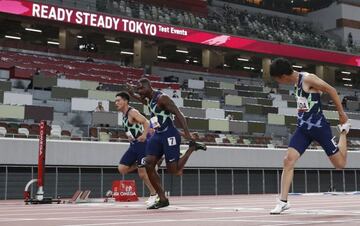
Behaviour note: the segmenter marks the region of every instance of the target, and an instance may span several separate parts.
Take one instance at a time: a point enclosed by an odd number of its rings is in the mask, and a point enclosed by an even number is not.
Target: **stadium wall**
[[[342,14],[341,5],[337,4],[338,3],[334,3],[329,6],[329,7],[318,10],[307,14],[307,17],[315,23],[321,25],[324,30],[326,31],[336,29],[336,20],[342,18]]]
[[[339,4],[335,2],[328,7],[320,10],[309,13],[306,16],[316,24],[320,25],[325,31],[329,31],[334,33],[340,36],[345,43],[347,40],[348,33],[351,32],[353,36],[354,41],[360,41],[360,33],[359,29],[346,27],[343,27],[339,21],[343,20],[355,22],[360,22],[360,16],[359,12],[360,8],[359,6],[343,3]]]
[[[250,148],[242,147],[210,147],[207,152],[194,153],[190,159],[181,177],[168,175],[162,166],[159,171],[160,177],[166,191],[175,196],[196,195],[219,195],[279,193],[280,183],[282,161],[285,149]],[[148,191],[135,172],[122,177],[118,172],[116,167],[121,156],[128,147],[128,143],[116,143],[73,141],[61,141],[49,140],[47,144],[47,151],[45,183],[45,195],[55,197],[70,198],[76,190],[92,190],[92,197],[103,197],[106,191],[111,189],[112,181],[123,179],[136,180],[138,196],[149,196]],[[323,151],[310,150],[306,153],[297,165],[291,192],[297,193],[316,192],[327,192],[331,186],[338,191],[356,191],[360,186],[360,170],[356,167],[360,157],[360,152],[350,152],[348,157],[349,161],[347,170],[336,170],[332,168]],[[33,139],[22,139],[0,138],[0,199],[22,199],[23,191],[26,183],[37,175],[37,163],[38,141]],[[32,187],[32,194],[36,191],[36,187]]]
[[[84,141],[52,140],[48,140],[47,145],[46,164],[54,166],[117,166],[118,162],[123,153],[128,149],[129,143],[94,142]],[[286,149],[265,148],[218,146],[209,146],[207,152],[195,152],[188,162],[186,167],[207,168],[235,168],[239,167],[258,168],[282,168],[282,160],[285,153]],[[32,139],[23,139],[1,138],[0,143],[1,150],[0,151],[0,164],[5,165],[37,165],[37,160],[38,140]],[[326,169],[333,168],[323,150],[308,150],[296,165],[301,168],[321,168]],[[358,168],[360,160],[360,152],[352,151],[348,155],[348,159],[347,168]],[[182,146],[183,150],[188,146]]]

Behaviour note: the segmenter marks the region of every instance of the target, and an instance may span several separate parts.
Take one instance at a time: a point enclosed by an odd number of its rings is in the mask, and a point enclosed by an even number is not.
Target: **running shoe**
[[[279,214],[286,210],[288,210],[290,207],[290,203],[288,202],[284,202],[278,199],[277,202],[277,204],[275,208],[270,211],[270,214]]]
[[[148,207],[154,205],[157,199],[158,199],[158,195],[156,194],[154,195],[150,195],[148,199],[145,201],[147,202],[145,202]]]
[[[159,199],[157,199],[153,205],[147,207],[147,209],[157,209],[169,206],[169,201],[170,200],[166,199],[163,201],[162,201]]]
[[[198,150],[202,150],[206,151],[207,149],[207,147],[204,143],[198,142],[191,140],[189,143],[189,147],[195,147],[196,152]]]
[[[180,152],[180,158],[182,158],[185,154],[187,151],[187,149],[181,149]]]
[[[338,127],[337,127],[340,132],[340,133],[344,131],[345,131],[347,135],[351,127],[351,125],[349,119],[346,123],[341,125],[339,123]]]

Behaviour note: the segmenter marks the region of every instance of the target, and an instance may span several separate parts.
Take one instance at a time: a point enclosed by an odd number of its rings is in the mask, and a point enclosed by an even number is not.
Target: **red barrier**
[[[46,121],[42,120],[39,127],[39,139],[38,162],[38,175],[37,179],[33,179],[28,182],[25,187],[23,195],[24,195],[24,200],[26,204],[45,204],[58,203],[58,204],[62,201],[59,199],[54,199],[50,197],[44,197],[44,184],[45,168],[46,146],[46,137],[47,133],[46,132],[47,128]],[[30,186],[35,183],[37,183],[37,191],[35,197],[31,197],[30,191]]]
[[[39,188],[44,186],[44,174],[45,166],[46,148],[46,121],[41,121],[40,126],[39,146],[38,163],[38,186]]]

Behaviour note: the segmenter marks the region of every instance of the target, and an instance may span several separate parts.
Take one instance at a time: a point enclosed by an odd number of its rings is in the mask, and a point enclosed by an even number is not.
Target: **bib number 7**
[[[167,139],[169,147],[170,146],[174,146],[178,143],[176,143],[176,138],[174,137],[168,137]]]

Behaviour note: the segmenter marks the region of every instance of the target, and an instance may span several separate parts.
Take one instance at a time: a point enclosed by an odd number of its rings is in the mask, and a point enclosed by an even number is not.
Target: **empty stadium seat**
[[[4,135],[5,137],[7,133],[7,129],[4,127],[0,127],[0,136],[4,137]]]
[[[26,128],[18,128],[18,134],[25,135],[27,138],[29,135],[29,130]]]
[[[61,134],[62,130],[60,126],[58,125],[52,125],[51,128],[50,134],[52,138],[61,138]]]

